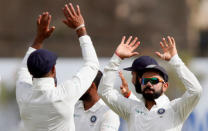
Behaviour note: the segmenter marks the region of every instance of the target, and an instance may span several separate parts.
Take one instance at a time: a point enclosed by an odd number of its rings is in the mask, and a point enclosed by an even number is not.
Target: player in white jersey
[[[91,131],[118,131],[120,123],[119,116],[115,113],[107,106],[105,104],[99,96],[97,92],[98,87],[100,82],[100,80],[102,77],[102,72],[100,71],[98,71],[98,73],[90,87],[87,91],[80,99],[75,106],[74,121],[75,119],[75,130],[78,131],[84,131],[82,130]]]
[[[37,35],[35,40],[31,47],[28,50],[24,58],[21,66],[18,72],[18,76],[16,84],[16,97],[20,112],[20,116],[22,121],[22,130],[27,131],[75,131],[74,118],[74,106],[81,96],[85,93],[92,83],[97,73],[99,68],[99,64],[96,53],[91,40],[86,31],[83,18],[78,5],[75,10],[72,4],[64,6],[63,11],[66,18],[63,22],[69,27],[75,30],[79,38],[84,64],[76,74],[74,75],[72,79],[66,81],[59,85],[57,85],[56,80],[56,68],[55,68],[57,56],[53,53],[44,49],[41,49],[43,45],[43,41],[50,36],[53,31],[54,31],[55,27],[50,28],[51,16],[48,12],[45,12],[37,18]],[[59,42],[58,44],[61,46]]]
[[[168,87],[168,76],[164,68],[158,65],[149,65],[144,68],[141,73],[141,77],[139,80],[143,97],[140,101],[129,99],[127,99],[120,94],[117,90],[113,88],[115,79],[118,72],[119,66],[123,59],[131,57],[140,53],[134,51],[139,45],[140,42],[136,42],[137,38],[131,41],[132,37],[130,37],[126,42],[123,36],[121,43],[117,48],[115,52],[108,65],[105,67],[101,84],[98,90],[99,94],[105,103],[114,111],[120,116],[127,121],[129,131],[139,131],[137,130],[146,131],[180,131],[184,122],[193,109],[199,101],[202,90],[201,86],[196,78],[193,73],[189,70],[178,56],[176,48],[175,41],[173,37],[168,37],[168,42],[164,37],[160,43],[163,53],[155,52],[161,59],[167,61],[173,67],[186,88],[186,91],[183,96],[172,101],[166,101],[164,94]],[[132,71],[132,82],[135,83],[136,81],[136,74]]]

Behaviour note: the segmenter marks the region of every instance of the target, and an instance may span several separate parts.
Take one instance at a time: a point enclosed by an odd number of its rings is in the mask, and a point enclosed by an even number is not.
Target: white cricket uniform
[[[174,100],[169,102],[164,100],[164,94],[154,101],[156,101],[156,105],[154,105],[149,111],[145,106],[144,101],[140,101],[128,99],[124,98],[117,90],[113,88],[119,66],[122,60],[114,54],[109,63],[107,67],[105,67],[102,79],[100,85],[98,89],[99,94],[106,104],[114,111],[120,116],[127,121],[129,131],[180,131],[184,122],[193,109],[199,101],[202,89],[198,81],[192,72],[188,69],[177,55],[174,56],[169,62],[169,63],[176,71],[179,77],[182,81],[185,86],[186,90],[183,96]]]
[[[75,130],[78,131],[114,131],[118,131],[120,125],[120,121],[119,116],[106,106],[102,99],[101,99],[93,105],[90,109],[86,110],[84,110],[84,108],[83,101],[79,101],[75,106],[75,112],[74,116],[75,124]]]
[[[28,57],[35,49],[30,47],[26,54],[21,67],[18,73],[18,79],[16,83],[16,97],[20,112],[21,120],[23,121],[23,125],[24,131],[75,131],[74,118],[74,107],[76,103],[79,99],[87,90],[89,88],[97,73],[99,68],[98,60],[93,45],[89,36],[86,35],[79,38],[80,46],[81,46],[84,63],[83,67],[79,70],[77,74],[73,76],[72,80],[68,80],[61,84],[56,87],[55,88],[54,79],[48,77],[42,78],[32,78],[28,71],[26,64]]]

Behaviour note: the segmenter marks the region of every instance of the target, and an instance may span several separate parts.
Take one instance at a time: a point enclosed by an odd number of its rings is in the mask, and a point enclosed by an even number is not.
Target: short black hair
[[[94,80],[93,79],[93,84],[94,82],[97,88],[97,90],[100,83],[101,77],[102,79],[103,74],[99,69],[98,72]]]

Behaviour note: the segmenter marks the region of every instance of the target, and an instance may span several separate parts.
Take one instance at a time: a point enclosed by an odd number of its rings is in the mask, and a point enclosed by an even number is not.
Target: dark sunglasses
[[[156,84],[160,82],[164,83],[165,82],[161,79],[153,77],[154,78],[142,78],[141,84],[144,85],[145,85],[149,82],[152,84]]]

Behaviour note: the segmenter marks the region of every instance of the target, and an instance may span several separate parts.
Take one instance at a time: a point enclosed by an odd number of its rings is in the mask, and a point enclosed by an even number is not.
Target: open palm
[[[162,40],[162,42],[160,42],[160,45],[163,51],[163,53],[157,52],[155,52],[157,56],[158,56],[162,59],[168,61],[175,55],[177,54],[177,51],[175,41],[173,37],[168,36],[167,39],[168,39],[168,43],[164,37]]]
[[[121,58],[122,58],[122,59],[131,57],[139,54],[138,52],[134,52],[134,51],[140,44],[140,42],[136,40],[138,40],[138,39],[136,36],[132,41],[132,37],[131,35],[125,43],[125,41],[126,37],[124,36],[123,35],[121,42],[117,48],[115,53]]]

